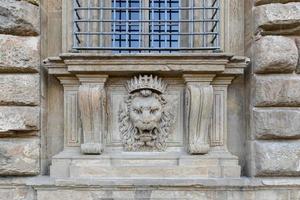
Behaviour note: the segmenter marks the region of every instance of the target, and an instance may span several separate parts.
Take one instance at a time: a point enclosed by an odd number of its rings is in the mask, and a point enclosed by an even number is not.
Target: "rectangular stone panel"
[[[300,106],[300,76],[291,74],[292,75],[255,75],[254,80],[252,84],[253,92],[252,99],[253,97],[253,105],[256,106],[267,106],[265,107],[274,106],[292,106],[292,107],[296,106]]]
[[[7,35],[0,35],[0,72],[38,72],[40,63],[39,56],[39,37],[26,37]],[[0,32],[1,30],[1,19],[0,21]]]
[[[0,175],[37,175],[39,172],[39,159],[40,155],[39,140],[38,138],[31,138],[23,139],[16,138],[12,139],[0,139]]]
[[[281,176],[300,176],[300,141],[268,141],[270,142],[262,141],[254,141],[255,161],[255,169],[256,171],[254,175],[257,176],[272,176],[276,177]]]
[[[108,102],[108,134],[106,138],[106,145],[113,147],[121,147],[122,145],[120,133],[119,128],[118,115],[120,107],[121,102],[125,100],[126,95],[128,94],[124,84],[126,80],[120,80],[110,79],[108,85],[108,96],[107,94]],[[171,102],[172,108],[175,112],[175,120],[173,132],[168,138],[167,143],[168,141],[168,146],[173,147],[183,147],[183,112],[184,112],[183,108],[184,94],[183,87],[182,83],[175,80],[167,80],[169,85],[166,97],[167,101]]]
[[[39,90],[39,78],[38,74],[1,74],[0,77],[0,105],[39,105],[39,97],[40,99]]]
[[[28,132],[35,131],[39,130],[39,118],[40,108],[38,107],[17,107],[7,106],[3,106],[1,107],[0,108],[0,136],[6,133],[11,133]]]
[[[283,139],[300,138],[300,122],[300,108],[272,108],[268,109],[258,108],[253,108],[253,127],[254,134],[257,139],[268,139],[281,138]]]

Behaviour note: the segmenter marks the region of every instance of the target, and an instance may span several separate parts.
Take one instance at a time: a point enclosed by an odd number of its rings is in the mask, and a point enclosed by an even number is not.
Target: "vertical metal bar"
[[[103,0],[98,0],[98,4],[96,5],[100,6],[100,11],[99,9],[100,15],[98,15],[99,17],[100,22],[99,23],[99,32],[104,32],[103,29],[104,31],[103,26],[104,26],[103,21],[103,11],[104,13],[103,6]],[[105,36],[101,35],[99,39],[99,45],[101,48],[104,47],[104,39],[103,37]]]
[[[154,10],[154,0],[151,0],[151,9],[150,7],[151,11],[151,20],[150,24],[151,22],[151,26],[150,41],[151,47],[154,47],[154,40],[153,42],[154,36],[154,22],[155,18],[154,15],[155,17],[154,13],[155,15]],[[159,25],[160,27],[160,24]]]
[[[73,48],[75,48],[79,46],[78,43],[78,41],[77,41],[75,32],[77,32],[76,27],[75,21],[77,18],[76,13],[77,11],[75,9],[75,4],[76,0],[73,0],[72,4],[73,8]]]
[[[172,36],[167,35],[168,31],[168,21],[167,23],[168,19],[168,15],[167,10],[168,12],[167,8],[168,8],[167,0],[164,1],[165,6],[164,13],[165,17],[164,15],[165,22],[164,25],[165,31],[163,31],[167,34],[164,35],[164,44],[165,42],[164,46],[165,48],[169,47],[167,45],[167,38]]]
[[[91,8],[90,10],[91,4],[91,0],[88,0],[88,4],[87,17],[88,18],[87,21],[88,21],[87,24],[87,31],[89,34],[91,30],[90,29],[90,25],[91,21],[90,23],[91,17]],[[93,37],[88,35],[86,37],[86,46],[89,47],[90,45],[90,37]]]
[[[202,2],[202,4],[201,4],[203,8],[202,11],[202,19],[200,19],[204,21],[199,23],[202,23],[202,31],[200,32],[205,33],[205,23],[207,23],[203,20],[205,20],[205,2],[204,1],[206,0],[201,0]],[[201,47],[204,47],[205,45],[205,36],[203,33],[202,38]]]
[[[193,23],[194,17],[194,0],[190,0],[189,11],[189,30],[190,46],[189,44],[190,48],[193,48],[194,44],[193,45],[194,41],[193,39],[194,35],[194,21]]]
[[[217,33],[216,46],[219,50],[220,48],[220,19],[221,21],[220,14],[220,0],[216,0],[217,2],[217,10],[218,8],[217,13],[217,20],[219,20],[215,23],[217,23],[216,31]]]
[[[125,42],[125,46],[128,47],[129,47],[129,8],[128,10],[129,6],[129,0],[126,0],[125,6],[126,12],[126,34],[125,38],[126,36]]]
[[[116,0],[113,0],[114,4],[113,2],[113,21],[112,19],[113,23],[113,33],[112,38],[113,42],[112,47],[116,47],[116,40],[115,42],[116,36],[115,34],[116,30]]]
[[[143,26],[142,21],[142,0],[139,0],[139,19],[137,20],[141,20],[139,22],[139,36],[138,36],[139,38],[138,45],[140,49],[142,46],[142,34],[141,36],[142,30],[142,24]],[[139,51],[140,53],[142,52],[140,51]]]
[[[180,48],[181,46],[181,34],[180,36],[181,28],[181,23],[180,21],[182,20],[181,13],[181,0],[178,0],[178,8],[179,6],[178,15],[178,31],[179,35],[177,37],[178,42],[177,43],[177,47]]]

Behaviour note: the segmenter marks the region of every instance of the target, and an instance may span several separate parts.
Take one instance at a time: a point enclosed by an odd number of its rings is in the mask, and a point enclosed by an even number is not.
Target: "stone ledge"
[[[87,73],[99,73],[111,75],[120,75],[124,76],[124,72],[129,76],[138,73],[158,73],[162,74],[165,73],[169,75],[179,75],[183,73],[211,73],[234,74],[243,74],[243,71],[247,66],[249,59],[245,57],[235,57],[231,54],[213,53],[201,53],[188,54],[184,53],[180,54],[121,54],[113,55],[115,54],[77,53],[67,53],[61,55],[58,57],[51,57],[44,61],[45,67],[49,69],[49,74],[62,75],[67,75]]]
[[[182,178],[178,179],[170,178],[172,179],[162,178],[114,178],[110,179],[96,178],[72,178],[62,179],[52,178],[48,176],[40,176],[36,177],[0,177],[0,187],[11,186],[11,187],[18,186],[31,186],[40,188],[53,186],[68,187],[72,186],[75,187],[80,187],[84,186],[88,187],[93,186],[105,187],[118,186],[147,186],[151,185],[170,186],[197,186],[195,185],[206,187],[221,187],[225,186],[232,187],[260,187],[264,188],[273,187],[300,187],[300,178],[298,177],[254,177],[226,178]]]
[[[300,32],[300,3],[290,3],[284,4],[276,3],[274,4],[270,4],[259,6],[254,8],[254,16],[255,30],[263,35],[286,35],[284,34],[293,35],[298,35]]]

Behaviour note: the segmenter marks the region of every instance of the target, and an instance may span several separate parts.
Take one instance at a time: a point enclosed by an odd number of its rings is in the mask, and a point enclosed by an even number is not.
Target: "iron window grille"
[[[220,50],[220,0],[73,0],[73,49],[78,50],[107,50],[114,53],[125,53],[180,52],[209,51],[216,51]]]

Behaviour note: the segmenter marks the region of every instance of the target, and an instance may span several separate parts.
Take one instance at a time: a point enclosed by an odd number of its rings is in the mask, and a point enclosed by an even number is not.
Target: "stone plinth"
[[[156,152],[126,152],[104,153],[101,155],[83,155],[79,153],[81,152],[74,150],[67,150],[55,156],[52,161],[51,171],[50,173],[52,177],[59,178],[141,178],[181,178],[226,177],[239,177],[241,169],[238,163],[238,158],[228,153],[226,154],[212,152],[205,155],[192,156],[186,153],[174,152],[166,152],[162,153]]]

